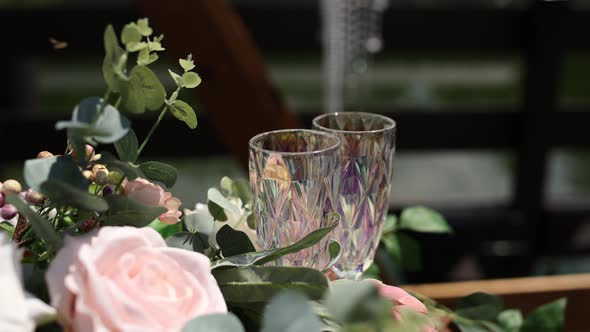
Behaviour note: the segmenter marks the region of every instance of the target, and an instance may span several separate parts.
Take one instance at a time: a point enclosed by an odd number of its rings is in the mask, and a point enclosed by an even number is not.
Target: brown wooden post
[[[211,125],[232,154],[245,166],[247,162],[248,141],[254,135],[261,132],[276,129],[301,127],[298,119],[288,111],[285,104],[269,79],[257,48],[238,15],[226,1],[183,0],[170,2],[164,2],[160,0],[139,0],[138,4],[157,31],[165,34],[164,43],[171,56],[177,59],[186,57],[188,53],[193,53],[197,70],[203,78],[203,84],[193,92],[207,114]]]

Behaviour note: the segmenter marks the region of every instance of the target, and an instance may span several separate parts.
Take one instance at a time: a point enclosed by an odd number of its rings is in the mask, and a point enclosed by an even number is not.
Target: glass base
[[[336,279],[358,280],[362,278],[363,273],[362,266],[361,266],[354,270],[350,271],[341,270],[337,267],[336,266],[332,266],[330,270],[335,274]]]

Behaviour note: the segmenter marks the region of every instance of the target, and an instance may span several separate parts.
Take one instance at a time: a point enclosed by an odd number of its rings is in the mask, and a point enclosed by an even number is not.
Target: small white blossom
[[[37,323],[52,321],[56,314],[55,309],[29,294],[23,289],[20,259],[22,252],[16,248],[14,244],[4,234],[0,233],[0,295],[0,331],[34,331]]]

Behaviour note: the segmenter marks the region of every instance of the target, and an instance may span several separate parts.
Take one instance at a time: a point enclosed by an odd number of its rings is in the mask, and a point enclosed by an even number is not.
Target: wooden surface
[[[451,307],[456,299],[475,292],[484,292],[501,296],[504,300],[507,308],[517,308],[526,313],[542,304],[564,297],[568,299],[564,331],[571,331],[575,332],[590,331],[590,274],[576,274],[568,275],[487,280],[445,283],[410,285],[403,285],[405,289],[427,296]]]

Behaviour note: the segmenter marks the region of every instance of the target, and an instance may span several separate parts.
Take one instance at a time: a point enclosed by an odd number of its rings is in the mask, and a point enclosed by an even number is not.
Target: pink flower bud
[[[17,210],[13,205],[9,204],[5,204],[1,209],[0,207],[0,217],[1,217],[5,220],[9,220],[14,218],[18,212]]]
[[[83,175],[88,181],[90,183],[94,182],[94,176],[92,172],[88,170],[84,170],[82,173]]]
[[[49,158],[54,156],[51,152],[47,151],[42,151],[38,153],[37,158],[40,159],[45,158]]]
[[[9,194],[12,193],[17,194],[21,192],[22,188],[21,184],[17,181],[12,179],[10,179],[3,182],[3,191],[1,191],[5,194]]]
[[[99,170],[94,174],[95,178],[95,182],[100,185],[104,185],[107,184],[108,178],[108,174],[109,174],[108,170],[104,169],[100,169],[102,170]]]
[[[91,160],[94,155],[94,147],[93,147],[90,145],[86,144],[85,147],[85,160]],[[71,154],[74,159],[78,159],[76,151],[70,146],[69,150],[71,151]]]
[[[5,204],[5,198],[3,193],[0,193],[0,208],[4,206]]]
[[[42,204],[45,198],[43,194],[33,191],[30,189],[26,192],[25,196],[25,200],[29,203],[35,205]]]

